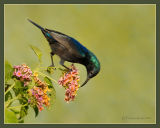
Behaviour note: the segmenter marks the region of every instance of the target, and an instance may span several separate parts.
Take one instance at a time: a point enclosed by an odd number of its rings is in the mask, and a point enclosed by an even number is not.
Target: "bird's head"
[[[87,70],[87,78],[85,82],[81,85],[81,87],[85,85],[90,79],[94,77],[99,73],[100,69],[100,63],[97,58],[93,53],[89,53],[89,62],[85,65]]]

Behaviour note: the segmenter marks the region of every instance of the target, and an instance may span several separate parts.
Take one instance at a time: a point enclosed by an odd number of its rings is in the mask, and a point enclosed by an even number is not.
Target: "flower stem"
[[[37,71],[41,76],[47,77],[56,83],[58,83],[58,82],[47,75],[41,72]]]
[[[5,93],[5,95],[14,87],[15,83],[15,81],[8,89]]]

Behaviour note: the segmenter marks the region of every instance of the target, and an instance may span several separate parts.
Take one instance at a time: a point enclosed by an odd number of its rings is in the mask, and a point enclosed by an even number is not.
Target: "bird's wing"
[[[84,58],[85,56],[85,52],[87,52],[87,49],[76,40],[75,39],[64,34],[53,30],[45,29],[48,31],[49,31],[51,35],[55,40],[66,48],[68,49],[68,51],[74,55],[79,58]]]

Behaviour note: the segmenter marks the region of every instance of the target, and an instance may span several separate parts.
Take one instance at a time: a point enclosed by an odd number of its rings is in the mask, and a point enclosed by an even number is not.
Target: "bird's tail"
[[[44,28],[34,22],[29,19],[27,19],[27,20],[37,27],[43,31],[46,30]]]

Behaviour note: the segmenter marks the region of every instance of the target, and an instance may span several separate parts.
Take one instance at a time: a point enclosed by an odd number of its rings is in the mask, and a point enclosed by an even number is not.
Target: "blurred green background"
[[[78,94],[74,102],[66,103],[64,100],[64,89],[55,84],[57,98],[55,104],[51,110],[43,110],[36,119],[34,115],[34,111],[31,108],[28,115],[25,119],[25,123],[155,123],[155,5],[5,5],[5,57],[11,64],[15,65],[25,63],[33,68],[37,65],[38,61],[32,50],[30,49],[29,44],[36,46],[43,51],[43,66],[47,67],[51,64],[50,55],[50,48],[46,40],[40,30],[27,21],[27,17],[44,27],[62,32],[73,37],[79,41],[96,55],[100,61],[101,65],[101,70],[99,74],[88,82],[87,85],[79,89]],[[86,76],[85,67],[78,64],[76,65],[80,71],[81,79],[81,83],[85,80]],[[54,79],[58,80],[60,74],[57,70],[53,76]],[[59,57],[55,56],[54,59],[56,65],[59,66]],[[70,62],[65,64],[70,65]]]

